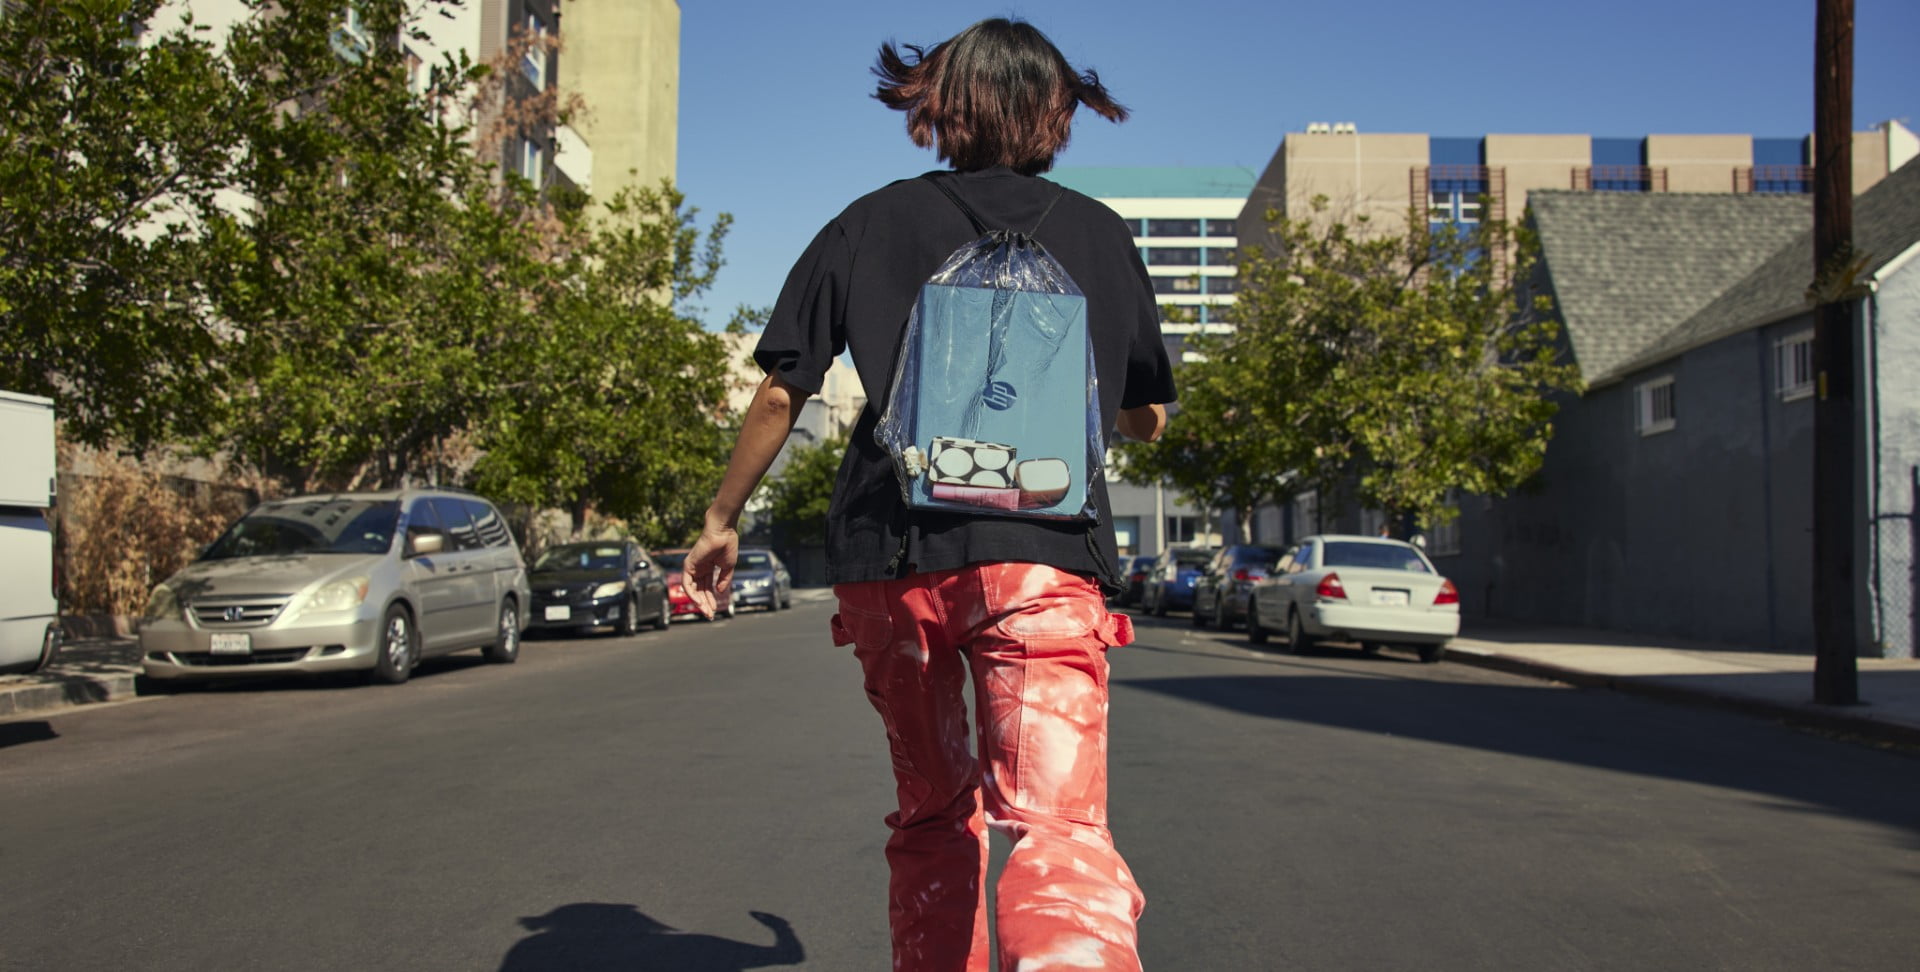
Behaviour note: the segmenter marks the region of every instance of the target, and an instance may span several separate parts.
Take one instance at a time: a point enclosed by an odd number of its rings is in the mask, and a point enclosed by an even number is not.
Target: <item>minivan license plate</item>
[[[217,633],[211,635],[210,653],[217,655],[245,655],[251,653],[250,633]]]

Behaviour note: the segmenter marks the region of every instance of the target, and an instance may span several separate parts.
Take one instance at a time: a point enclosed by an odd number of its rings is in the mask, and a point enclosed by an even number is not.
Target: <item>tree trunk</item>
[[[570,505],[571,527],[570,539],[580,539],[584,528],[589,507],[589,502],[583,494],[575,497]]]

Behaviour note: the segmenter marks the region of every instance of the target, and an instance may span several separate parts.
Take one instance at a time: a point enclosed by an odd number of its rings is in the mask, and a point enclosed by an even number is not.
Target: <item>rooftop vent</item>
[[[1357,128],[1354,122],[1337,122],[1332,124],[1331,131],[1334,134],[1357,134]]]
[[[1330,133],[1331,127],[1328,123],[1322,122],[1310,122],[1307,126],[1306,133],[1311,134],[1325,134]]]

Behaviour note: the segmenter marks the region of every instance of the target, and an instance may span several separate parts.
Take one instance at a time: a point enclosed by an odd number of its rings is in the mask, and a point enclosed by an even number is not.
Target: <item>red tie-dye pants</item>
[[[977,565],[894,580],[838,585],[835,642],[855,645],[869,699],[886,724],[900,807],[886,818],[894,970],[987,970],[989,963],[985,884],[988,826],[1012,840],[1011,854],[998,884],[995,922],[1001,972],[1139,969],[1135,924],[1145,902],[1107,827],[1108,648],[1131,642],[1130,619],[1108,613],[1096,582],[1042,564],[1009,563]],[[971,670],[980,752],[970,745],[964,685]]]

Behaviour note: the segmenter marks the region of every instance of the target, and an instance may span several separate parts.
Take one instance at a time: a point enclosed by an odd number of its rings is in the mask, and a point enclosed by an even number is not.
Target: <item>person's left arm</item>
[[[786,441],[810,393],[786,382],[776,373],[763,378],[746,413],[725,474],[705,517],[702,534],[685,560],[684,570],[687,593],[704,615],[711,617],[717,607],[717,594],[729,587],[738,549],[738,524],[745,505]]]

